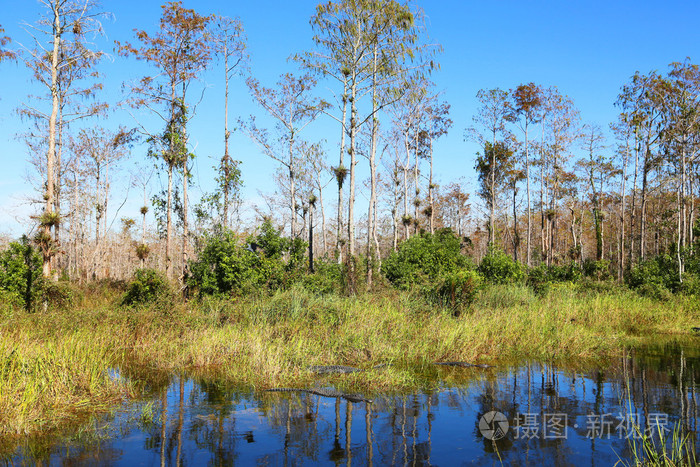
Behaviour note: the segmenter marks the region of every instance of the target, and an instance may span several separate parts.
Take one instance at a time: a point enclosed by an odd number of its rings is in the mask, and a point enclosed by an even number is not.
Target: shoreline
[[[234,300],[211,299],[187,304],[166,302],[133,309],[118,307],[111,296],[92,297],[72,310],[30,314],[19,311],[0,317],[0,356],[4,362],[0,380],[0,438],[34,435],[57,430],[70,421],[110,410],[121,401],[138,399],[144,392],[146,378],[177,374],[243,383],[257,390],[310,385],[318,376],[306,370],[309,365],[347,365],[371,370],[330,377],[339,391],[371,393],[426,388],[445,371],[426,366],[438,361],[463,361],[500,366],[528,360],[564,366],[568,362],[588,367],[600,364],[628,349],[667,339],[693,338],[691,329],[700,319],[700,305],[695,298],[679,296],[661,303],[624,290],[601,294],[582,293],[572,287],[557,287],[544,296],[537,296],[524,286],[490,286],[482,290],[471,308],[455,319],[448,310],[430,305],[410,293],[390,290],[355,297],[317,296],[296,287],[272,296]],[[117,367],[126,379],[113,379],[107,370]],[[488,371],[481,369],[462,369],[463,374]],[[371,369],[382,362],[392,364],[381,370]]]

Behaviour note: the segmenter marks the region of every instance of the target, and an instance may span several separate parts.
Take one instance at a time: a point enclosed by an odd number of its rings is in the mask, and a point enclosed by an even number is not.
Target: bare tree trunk
[[[544,142],[545,136],[545,119],[542,117],[541,126],[541,132],[540,165],[540,203],[541,227],[540,231],[541,241],[541,253],[542,259],[548,261],[548,251],[547,240],[548,236],[546,230],[546,225],[545,206],[547,205],[545,185],[546,169],[546,159]]]
[[[182,266],[181,264],[182,271],[180,281],[183,289],[184,299],[188,298],[187,280],[189,275],[188,256],[188,238],[189,234],[188,229],[188,192],[189,170],[188,163],[189,159],[188,140],[187,126],[188,118],[185,114],[183,118],[182,131],[182,150],[183,194],[183,224],[182,247]],[[184,108],[186,93],[186,83],[183,81],[182,90],[182,104]]]
[[[578,249],[578,242],[575,229],[576,222],[575,209],[573,205],[568,207],[571,213],[571,218],[570,231],[572,238],[573,245],[572,250],[577,253]],[[575,257],[573,261],[577,261],[577,257]],[[576,256],[578,255],[575,253]]]
[[[78,272],[77,253],[77,238],[78,234],[77,223],[78,207],[77,209],[78,201],[78,178],[77,167],[74,167],[73,178],[73,204],[69,215],[70,217],[70,230],[69,235],[71,248],[69,261],[74,264],[68,268],[72,273],[72,277],[74,280]]]
[[[620,231],[620,238],[618,259],[619,263],[618,272],[618,281],[622,281],[625,267],[625,233],[626,199],[626,190],[627,168],[629,157],[629,133],[626,138],[626,146],[623,158],[623,162],[621,186],[621,203],[620,224],[621,222]]]
[[[289,160],[288,164],[290,187],[290,212],[291,218],[290,222],[291,236],[292,239],[296,238],[297,234],[296,221],[296,191],[295,180],[296,174],[295,174],[294,151],[294,146],[295,134],[293,129],[290,134],[290,138],[288,148],[288,154]],[[293,128],[291,122],[289,124],[289,128]]]
[[[182,276],[181,278],[182,286],[185,287],[189,272],[188,265],[188,185],[189,172],[188,163],[187,150],[185,148],[185,154],[183,164],[183,224],[182,247]],[[182,139],[186,142],[187,138],[185,137]]]
[[[228,52],[227,41],[223,41],[224,47],[223,52],[224,60],[225,82],[225,97],[224,136],[225,149],[224,154],[225,180],[223,188],[224,199],[223,204],[223,225],[225,228],[229,228],[229,214],[228,210],[229,204],[229,184],[228,179],[230,175],[228,168],[230,163],[229,144],[230,132],[228,129],[228,114],[229,92],[229,79]]]
[[[327,235],[326,218],[324,205],[323,200],[322,188],[320,185],[320,179],[318,180],[319,188],[319,202],[321,207],[322,227],[322,235],[323,253],[324,255],[328,252]]]
[[[59,107],[59,95],[58,72],[59,54],[62,30],[61,19],[61,14],[58,3],[52,3],[53,17],[53,48],[51,56],[51,85],[52,109],[49,120],[49,133],[47,157],[47,179],[45,197],[45,217],[44,221],[48,221],[54,212],[54,206],[55,188],[54,183],[56,150],[57,128],[56,130]],[[42,245],[43,260],[42,273],[44,278],[48,279],[51,275],[51,267],[52,249],[50,244],[51,240],[51,224],[44,222],[42,228],[46,244]]]
[[[56,162],[55,187],[55,192],[54,207],[55,211],[59,216],[59,221],[54,226],[54,241],[56,246],[60,246],[60,232],[61,222],[60,218],[61,210],[60,200],[62,195],[62,177],[63,173],[62,160],[63,138],[63,105],[59,103],[59,113],[57,127],[57,139]],[[54,280],[58,280],[58,271],[63,269],[63,254],[61,248],[57,248],[57,253],[54,258],[55,259],[54,276]]]
[[[429,207],[429,225],[430,233],[434,235],[434,199],[433,194],[434,190],[433,177],[433,143],[431,135],[429,145],[430,169],[428,189]],[[495,194],[492,194],[492,207],[495,203]],[[492,221],[491,229],[493,230],[493,219]],[[492,208],[492,216],[493,214],[493,206]],[[492,177],[492,183],[494,182]]]
[[[529,161],[528,131],[528,123],[526,119],[525,126],[525,150],[526,158],[525,163],[526,169],[527,191],[527,211],[528,215],[527,224],[527,249],[526,253],[527,257],[527,265],[530,266],[531,264],[531,197]]]
[[[400,181],[398,177],[399,162],[398,159],[398,151],[396,156],[392,182],[393,204],[392,214],[393,222],[393,251],[397,251],[398,246],[399,226],[399,217],[398,212],[400,200]]]
[[[404,143],[406,154],[406,161],[402,168],[403,170],[404,199],[404,214],[403,221],[405,233],[405,240],[410,239],[409,220],[410,217],[408,213],[408,171],[410,163],[410,150],[408,142],[408,137],[407,133],[404,133]]]
[[[312,275],[314,272],[314,239],[313,226],[314,228],[313,219],[313,213],[314,207],[313,203],[309,202],[308,212],[309,218],[308,222],[309,222],[308,234],[309,244],[309,271]]]
[[[166,277],[171,280],[173,272],[172,267],[172,210],[173,173],[176,163],[175,131],[176,105],[175,81],[171,81],[171,88],[170,105],[171,107],[169,135],[169,160],[167,161],[168,167],[168,186],[166,214],[166,234],[165,261]]]
[[[489,246],[493,246],[495,243],[495,182],[496,160],[496,130],[493,133],[493,141],[491,150],[490,171],[490,206],[489,229]],[[431,159],[431,179],[432,177],[432,157]]]
[[[414,139],[414,157],[415,161],[414,170],[414,186],[415,190],[414,207],[414,216],[413,220],[414,226],[414,234],[418,233],[419,206],[420,202],[419,196],[420,194],[420,188],[418,176],[419,176],[419,152],[418,147],[419,143],[418,136],[418,128],[416,128],[416,133]]]
[[[636,127],[634,132],[635,150],[635,160],[633,182],[631,207],[630,230],[631,233],[628,258],[630,267],[634,262],[635,240],[634,233],[636,230],[636,219],[637,221],[636,208],[638,172],[640,143],[638,139],[638,130]]]
[[[520,240],[519,235],[517,228],[517,193],[516,184],[517,183],[513,182],[513,242],[513,257],[515,262],[519,261],[518,260],[518,249],[520,244]]]
[[[172,261],[171,252],[172,230],[172,207],[173,173],[174,168],[172,163],[168,163],[168,187],[167,192],[166,227],[165,263],[166,275],[167,279],[172,279]]]
[[[99,264],[101,244],[100,246],[101,221],[104,210],[104,207],[102,203],[101,192],[101,184],[100,182],[101,178],[100,163],[98,162],[96,167],[95,194],[96,199],[95,218],[95,249],[93,255],[92,276],[92,280],[100,279],[99,270],[100,262]]]
[[[336,177],[338,185],[337,229],[336,234],[336,252],[338,263],[342,263],[342,235],[343,215],[343,183],[346,175],[343,164],[345,148],[346,134],[347,103],[348,99],[347,92],[347,80],[343,81],[343,91],[342,100],[343,104],[341,128],[342,129],[341,136],[339,163],[336,173]]]
[[[369,290],[372,286],[372,273],[374,265],[372,247],[373,238],[376,238],[376,223],[374,218],[376,201],[376,158],[378,131],[379,131],[378,118],[376,114],[378,110],[377,93],[377,77],[378,55],[378,48],[375,43],[373,54],[372,100],[372,121],[370,147],[369,155],[370,175],[370,197],[368,211],[368,223],[366,252],[367,258],[366,284]]]
[[[691,257],[695,252],[694,247],[694,233],[693,229],[695,222],[695,206],[694,185],[695,177],[692,175],[689,178],[689,182],[690,206],[689,212],[688,233],[688,244],[690,249],[690,253]],[[692,162],[691,164],[691,174],[697,176],[697,168],[693,170]]]
[[[350,175],[350,182],[348,202],[348,254],[351,260],[355,255],[355,234],[354,211],[356,175],[355,171],[356,161],[357,116],[357,104],[356,100],[357,94],[357,89],[356,78],[354,77],[352,82],[351,91],[351,107],[350,130],[350,147],[349,151],[350,157],[350,165],[349,169]]]
[[[348,253],[347,257],[348,273],[348,290],[350,294],[356,293],[356,278],[355,226],[354,211],[356,180],[356,154],[358,125],[357,118],[357,71],[353,69],[353,74],[351,90],[350,143],[349,156],[350,154],[350,165],[349,169],[350,179],[350,183],[348,201],[348,215],[347,219],[348,233]]]
[[[646,242],[647,207],[648,175],[648,158],[649,156],[647,148],[645,155],[642,172],[642,189],[640,229],[640,246],[639,259],[643,262],[645,258]]]
[[[679,281],[683,283],[684,264],[682,254],[682,249],[684,248],[685,226],[685,170],[686,172],[685,161],[685,134],[681,142],[681,157],[680,178],[678,185],[677,195],[678,209],[677,236],[677,243],[676,252],[678,267]]]

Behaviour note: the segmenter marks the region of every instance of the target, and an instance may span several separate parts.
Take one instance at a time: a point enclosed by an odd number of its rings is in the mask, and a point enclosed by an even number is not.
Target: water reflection
[[[698,418],[696,373],[700,360],[697,348],[659,347],[626,354],[604,370],[581,372],[540,364],[527,364],[518,368],[483,371],[454,368],[439,369],[444,382],[464,373],[462,384],[414,394],[373,395],[374,404],[357,403],[303,393],[258,393],[208,380],[189,380],[177,377],[153,386],[155,398],[114,415],[109,424],[97,427],[91,439],[64,440],[41,452],[22,450],[10,460],[18,464],[46,463],[68,465],[87,463],[110,465],[293,465],[312,464],[353,465],[450,465],[464,463],[518,465],[610,465],[621,459],[631,459],[630,439],[636,435],[629,422],[651,431],[680,424],[695,450]],[[480,429],[480,418],[493,410],[504,414],[510,426],[505,437],[495,441],[486,438]]]

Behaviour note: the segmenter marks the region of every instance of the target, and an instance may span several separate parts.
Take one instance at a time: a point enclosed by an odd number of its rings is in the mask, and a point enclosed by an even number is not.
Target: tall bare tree
[[[92,45],[90,41],[94,36],[102,33],[100,18],[104,16],[95,0],[39,0],[45,11],[35,25],[26,24],[26,28],[33,38],[34,48],[23,47],[23,58],[25,63],[34,72],[34,76],[47,87],[50,96],[51,110],[47,112],[28,107],[24,110],[36,116],[44,116],[47,123],[46,174],[44,198],[44,211],[40,218],[41,230],[36,239],[41,247],[43,255],[43,277],[50,277],[52,269],[51,264],[57,248],[51,234],[51,229],[57,227],[61,219],[56,211],[56,180],[57,158],[60,135],[60,113],[63,99],[68,94],[73,83],[72,74],[80,74],[95,63],[102,54],[91,49]]]
[[[249,78],[247,82],[251,93],[256,102],[272,117],[275,123],[273,140],[270,136],[268,130],[257,126],[256,120],[253,116],[246,122],[241,122],[242,127],[267,156],[280,163],[285,169],[288,177],[289,191],[290,233],[292,237],[297,237],[297,211],[296,186],[300,156],[299,151],[299,133],[317,118],[327,104],[310,95],[316,83],[315,79],[309,75],[297,77],[289,73],[282,76],[277,84],[277,88],[268,88],[261,86],[257,80]]]
[[[657,86],[658,96],[657,102],[662,115],[663,133],[662,145],[671,165],[676,184],[677,212],[676,247],[676,257],[678,268],[679,281],[683,282],[683,274],[685,269],[684,252],[687,242],[688,225],[686,192],[688,183],[688,165],[697,157],[698,131],[700,127],[700,68],[687,60],[683,62],[673,62],[668,77],[659,81]]]
[[[224,61],[225,92],[224,105],[224,153],[221,159],[219,170],[220,185],[223,196],[222,204],[223,212],[222,225],[230,228],[229,217],[229,206],[231,197],[238,179],[236,175],[240,173],[237,161],[234,161],[229,152],[229,140],[231,133],[229,129],[229,88],[230,82],[235,76],[243,73],[247,64],[246,39],[242,24],[238,18],[222,17],[218,16],[214,19],[215,29],[212,37],[216,55]]]
[[[146,108],[163,120],[166,128],[164,133],[160,135],[141,126],[142,131],[148,136],[152,146],[152,153],[163,160],[167,168],[168,179],[166,215],[166,276],[172,279],[172,222],[173,200],[173,176],[176,168],[183,167],[183,204],[184,208],[183,247],[183,268],[187,268],[187,183],[189,176],[188,162],[190,155],[187,145],[187,124],[194,112],[186,99],[186,92],[193,80],[197,78],[211,59],[211,45],[208,28],[212,17],[199,15],[195,10],[183,8],[181,1],[165,3],[162,7],[162,16],[160,20],[160,29],[152,35],[143,30],[134,32],[141,45],[133,45],[128,42],[116,44],[120,55],[145,61],[157,69],[157,73],[143,77],[136,83],[131,84],[129,102],[135,108]]]
[[[483,89],[478,91],[477,95],[480,105],[472,119],[478,127],[473,126],[467,129],[466,137],[477,141],[484,149],[484,155],[491,155],[487,164],[480,165],[489,171],[485,174],[486,188],[485,192],[489,197],[489,245],[493,245],[495,241],[495,229],[496,185],[497,170],[496,156],[502,152],[496,150],[498,139],[505,139],[507,135],[506,123],[511,115],[509,92],[496,88],[487,90]],[[490,151],[485,143],[489,143]]]
[[[526,262],[529,267],[531,265],[532,233],[531,197],[530,180],[530,160],[529,151],[530,147],[529,134],[529,127],[540,119],[540,108],[542,101],[542,88],[532,83],[519,85],[512,93],[512,112],[510,118],[517,123],[524,135],[524,157],[525,177],[527,185],[527,237]]]
[[[583,137],[581,142],[588,154],[588,158],[579,160],[578,165],[582,168],[585,173],[585,179],[588,183],[590,191],[591,210],[594,222],[596,251],[596,260],[599,261],[603,259],[603,229],[602,224],[603,220],[602,209],[601,207],[605,181],[611,177],[612,173],[612,164],[603,152],[607,149],[605,142],[605,137],[600,127],[596,125],[584,125],[583,132]]]

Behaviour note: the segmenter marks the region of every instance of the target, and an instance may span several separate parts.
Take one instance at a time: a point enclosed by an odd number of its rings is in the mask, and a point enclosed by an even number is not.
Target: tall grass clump
[[[630,461],[620,459],[615,465],[625,465],[631,467],[645,467],[650,466],[657,467],[693,467],[698,466],[694,445],[691,439],[692,433],[684,433],[681,423],[675,423],[670,433],[666,433],[666,428],[661,426],[651,427],[655,431],[648,432],[638,425],[634,425],[635,436],[629,438],[629,446],[632,456]]]
[[[105,348],[94,344],[90,329],[84,329],[59,339],[44,341],[31,335],[30,329],[21,329],[9,335],[4,332],[0,338],[0,412],[0,435],[25,434],[53,429],[66,420],[99,410],[104,410],[130,392],[130,386],[123,381],[114,379],[107,373],[113,362]]]

